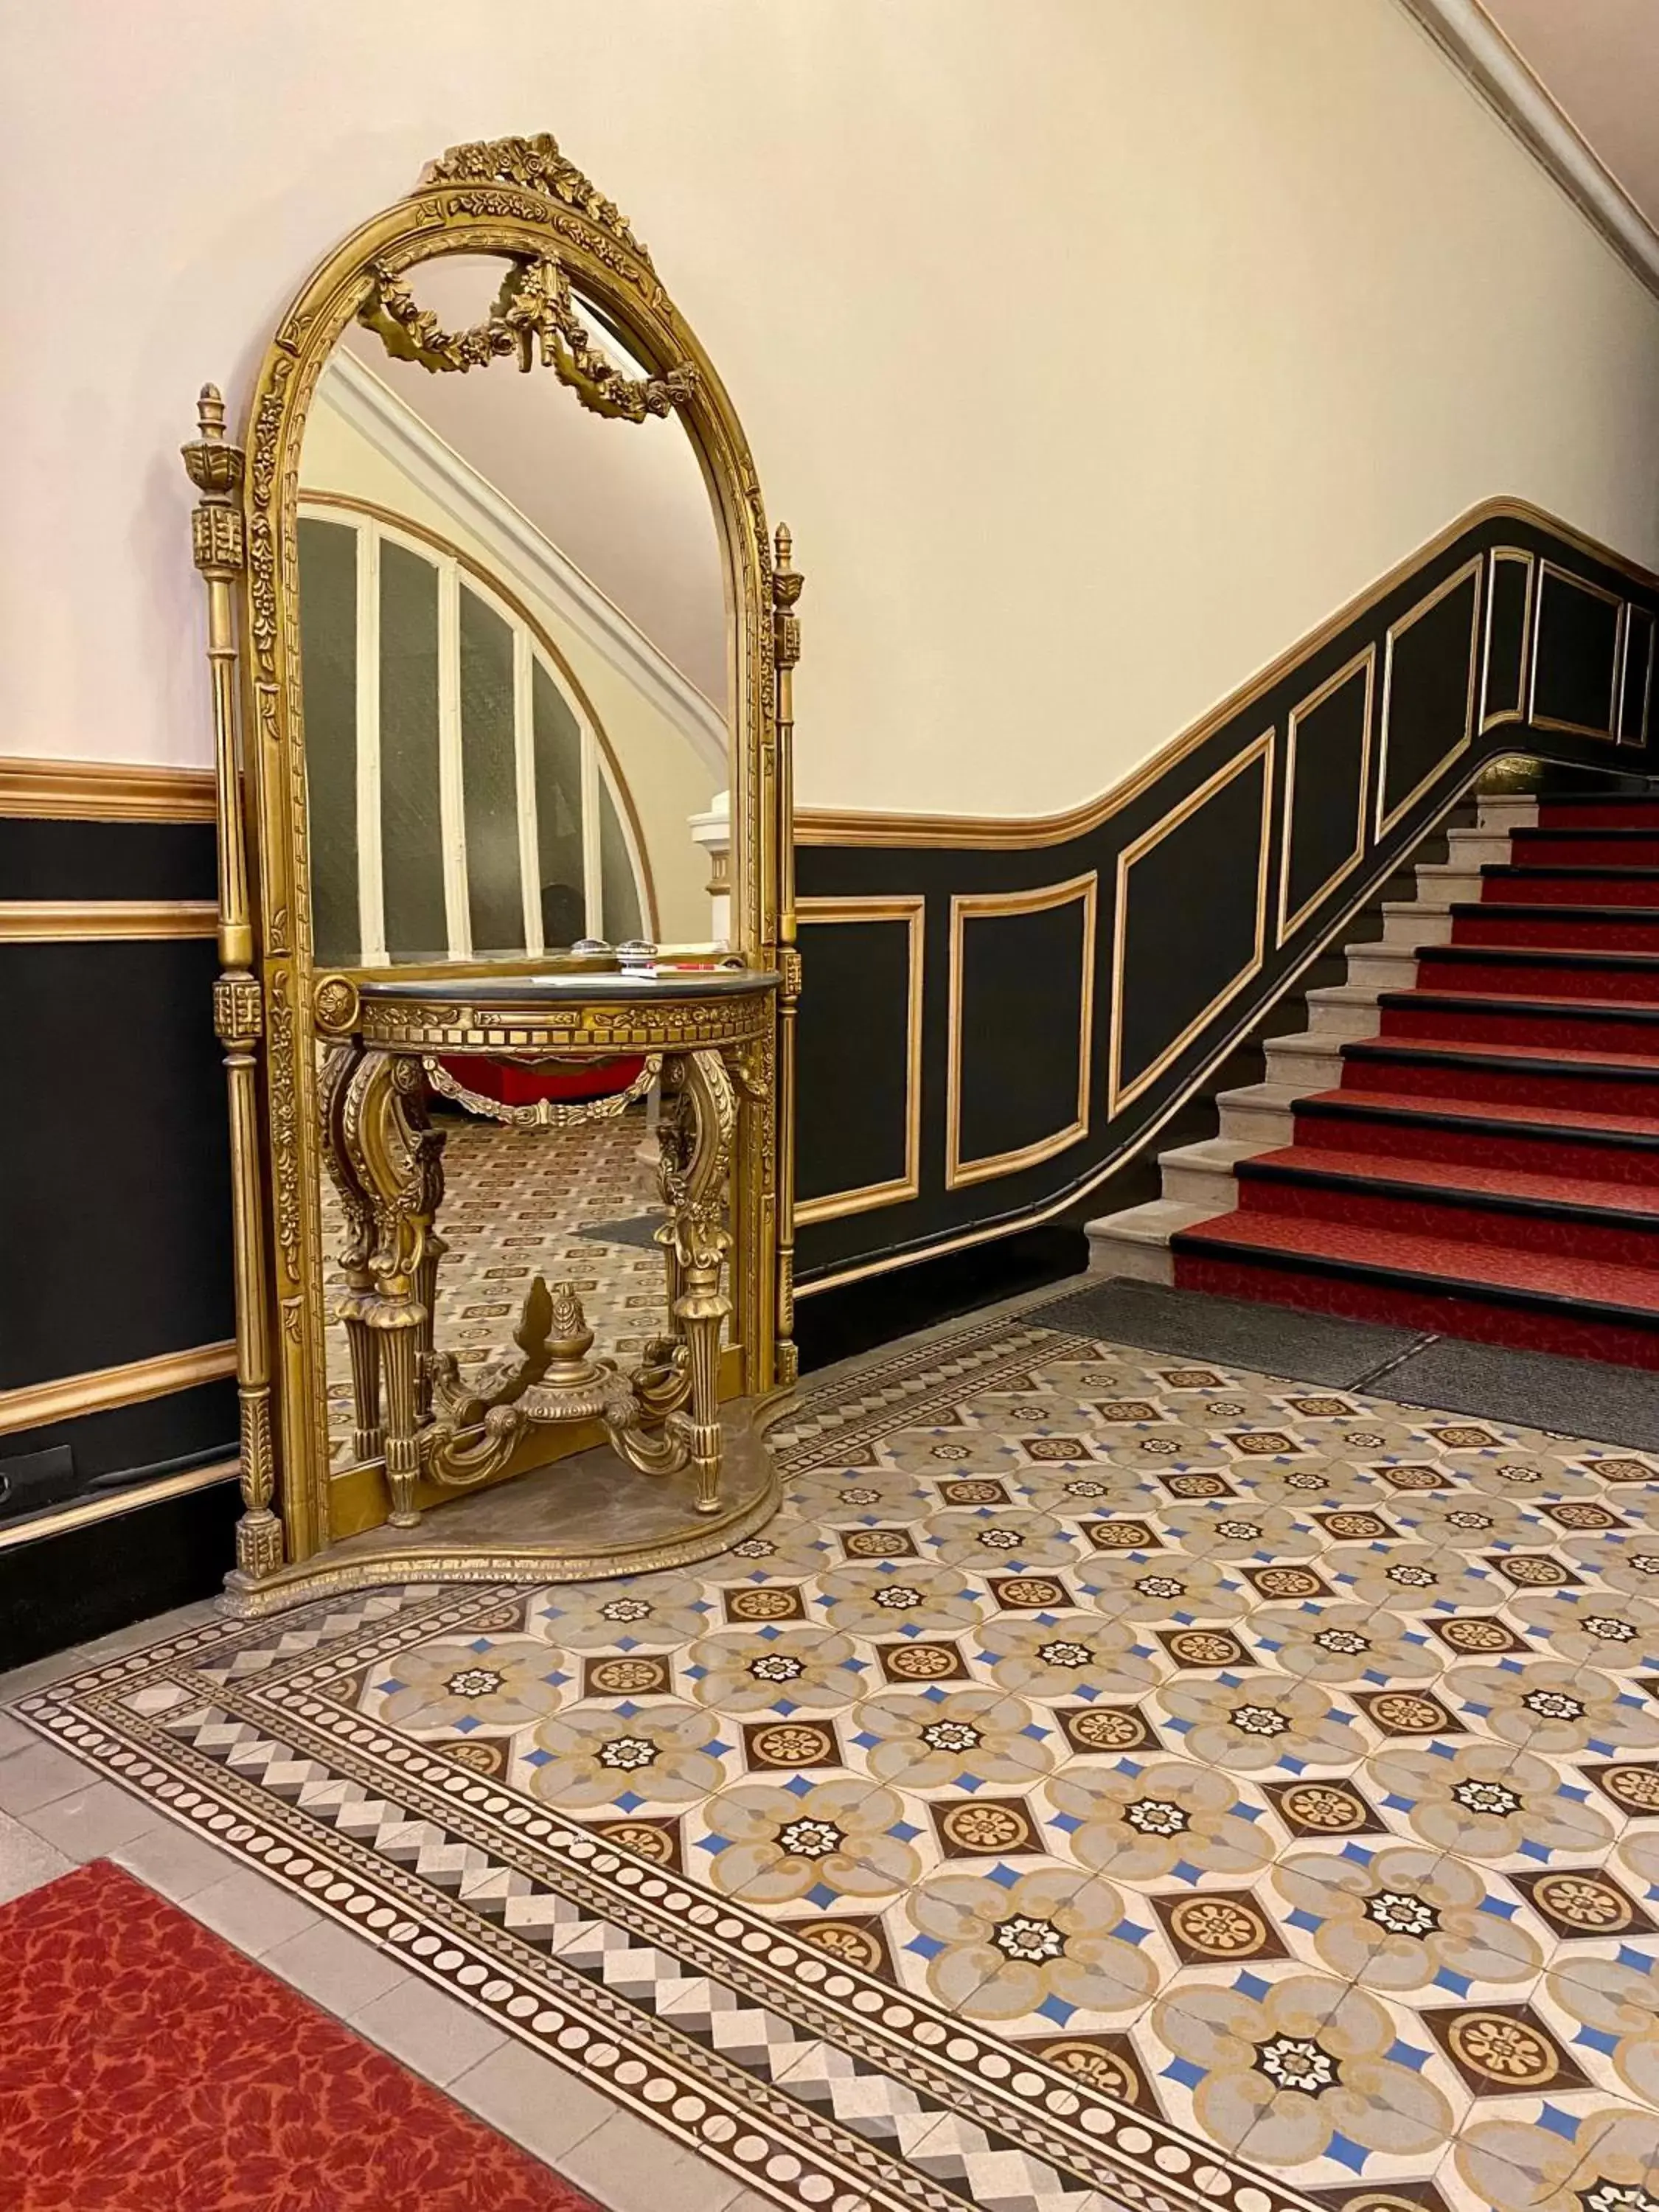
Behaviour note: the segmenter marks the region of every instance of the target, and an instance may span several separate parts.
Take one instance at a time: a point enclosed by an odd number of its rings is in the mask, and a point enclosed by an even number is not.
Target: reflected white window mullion
[[[439,563],[438,631],[438,729],[440,822],[447,950],[450,958],[468,958],[472,950],[466,859],[460,656],[460,581],[459,563],[452,558]]]
[[[513,630],[514,658],[514,732],[516,801],[526,952],[534,957],[544,951],[541,897],[541,880],[535,756],[532,641],[528,629],[515,623]]]
[[[356,778],[358,860],[358,914],[360,957],[365,965],[385,964],[387,959],[385,927],[381,793],[380,599],[380,532],[372,521],[357,522],[356,684]]]
[[[594,939],[604,938],[599,746],[586,716],[578,712],[576,717],[580,733],[581,761],[583,872],[586,936]]]

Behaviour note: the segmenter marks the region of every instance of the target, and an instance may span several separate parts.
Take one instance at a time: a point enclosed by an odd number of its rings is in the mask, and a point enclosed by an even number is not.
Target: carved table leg
[[[418,1059],[350,1048],[352,1064],[343,1078],[337,1117],[340,1153],[371,1211],[374,1242],[366,1261],[369,1287],[355,1298],[349,1319],[374,1341],[364,1352],[384,1389],[384,1449],[393,1526],[415,1526],[420,1516],[413,1501],[420,1468],[419,1429],[424,1391],[422,1348],[430,1342],[431,1313],[420,1291],[430,1295],[436,1256],[429,1255],[433,1220],[442,1196],[442,1135],[428,1122],[426,1081]],[[358,1369],[354,1338],[354,1382]]]
[[[353,1170],[344,1134],[343,1115],[349,1081],[362,1058],[362,1048],[352,1042],[331,1046],[325,1052],[320,1090],[320,1112],[325,1162],[340,1201],[345,1222],[345,1240],[337,1255],[348,1286],[335,1311],[345,1327],[350,1364],[354,1405],[353,1456],[359,1462],[380,1456],[385,1447],[380,1404],[380,1338],[366,1319],[374,1297],[374,1279],[368,1263],[376,1241],[372,1200]]]
[[[671,1309],[675,1328],[686,1342],[690,1370],[690,1401],[683,1420],[694,1468],[696,1510],[709,1514],[718,1510],[721,1457],[718,1391],[722,1325],[732,1307],[720,1290],[721,1268],[730,1239],[720,1218],[737,1116],[736,1094],[722,1056],[713,1049],[665,1056],[663,1077],[665,1096],[674,1103],[676,1137],[664,1145],[661,1178],[671,1282],[678,1285]],[[687,1142],[686,1116],[696,1133]]]

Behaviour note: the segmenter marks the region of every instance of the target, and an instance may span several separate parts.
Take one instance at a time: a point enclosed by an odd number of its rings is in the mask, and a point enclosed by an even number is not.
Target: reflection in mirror
[[[709,948],[726,937],[724,890],[711,896],[711,863],[725,847],[729,634],[722,550],[701,465],[673,404],[615,331],[574,299],[554,306],[582,319],[556,340],[571,375],[483,354],[460,374],[434,339],[484,328],[527,273],[503,260],[452,255],[383,283],[324,371],[307,423],[300,482],[299,587],[313,958],[318,969],[528,960],[589,938]],[[635,1358],[661,1323],[664,1257],[655,1243],[652,1070],[635,1058],[562,1069],[452,1059],[429,1071],[447,1144],[434,1338],[467,1371],[508,1356],[523,1294],[535,1273],[575,1284],[601,1353]],[[352,1457],[351,1392],[344,1330],[331,1318],[327,1335],[330,1455],[337,1468]],[[658,395],[631,420],[583,402],[609,403],[599,355],[635,388]],[[343,1229],[331,1188],[323,1190],[325,1252],[339,1251]],[[599,1101],[604,1119],[561,1128],[571,1106]],[[331,1263],[330,1316],[345,1282]]]
[[[728,629],[720,544],[700,464],[675,409],[621,422],[591,410],[559,376],[495,360],[447,374],[387,351],[381,328],[351,327],[324,374],[308,420],[301,471],[300,580],[314,959],[327,966],[532,958],[586,936],[706,946],[725,937],[725,912],[708,900],[709,861],[728,785]],[[507,263],[457,256],[419,265],[404,281],[417,314],[459,331],[486,321]],[[647,372],[588,310],[586,341],[635,386]]]

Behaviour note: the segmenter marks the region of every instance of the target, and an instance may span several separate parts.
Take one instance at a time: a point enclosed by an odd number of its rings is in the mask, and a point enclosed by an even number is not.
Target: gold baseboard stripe
[[[117,1518],[140,1508],[237,1479],[239,1463],[234,1458],[136,1486],[129,1489],[75,1503],[9,1527],[0,1527],[0,1552],[14,1549],[106,1520]]]
[[[15,1432],[141,1402],[235,1375],[236,1349],[233,1340],[36,1384],[0,1392],[0,1434]]]
[[[0,942],[72,942],[212,938],[217,933],[217,904],[210,901],[0,901]]]
[[[0,758],[0,816],[46,819],[118,820],[134,822],[211,822],[216,817],[214,771],[142,763],[27,758]]]

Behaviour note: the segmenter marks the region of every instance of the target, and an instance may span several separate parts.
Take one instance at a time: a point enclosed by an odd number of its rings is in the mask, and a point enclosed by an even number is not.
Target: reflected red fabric
[[[644,1063],[641,1057],[614,1058],[599,1064],[551,1068],[523,1067],[481,1056],[445,1055],[441,1062],[448,1073],[467,1088],[500,1103],[513,1105],[533,1103],[540,1100],[582,1101],[607,1097],[625,1089],[636,1079]]]
[[[0,2204],[8,2212],[597,2212],[588,2198],[121,1869],[99,1861],[0,1908]]]

